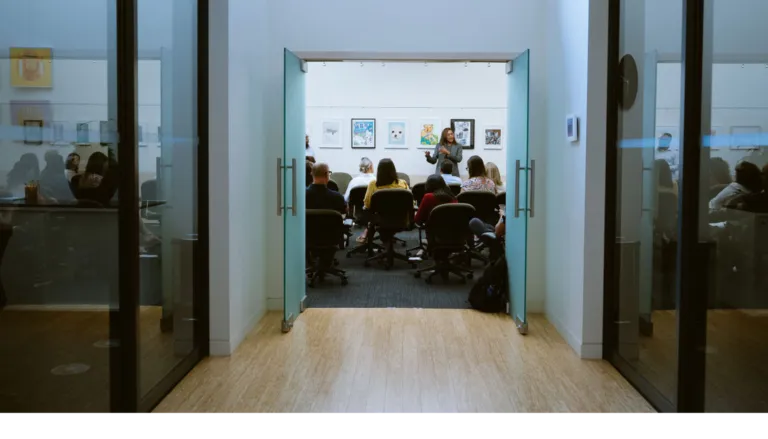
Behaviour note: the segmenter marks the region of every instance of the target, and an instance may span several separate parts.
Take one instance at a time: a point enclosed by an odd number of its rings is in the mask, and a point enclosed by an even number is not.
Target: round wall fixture
[[[618,100],[621,108],[627,110],[633,107],[638,93],[638,69],[634,58],[630,53],[622,57],[619,66],[619,79]]]

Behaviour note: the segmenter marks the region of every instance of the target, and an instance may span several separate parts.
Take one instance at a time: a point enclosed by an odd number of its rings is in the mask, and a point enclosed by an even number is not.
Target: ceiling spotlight
[[[364,67],[364,65],[362,61],[360,64],[360,67]]]
[[[323,64],[323,67],[326,67],[326,62],[323,62],[322,66]]]
[[[424,67],[427,67],[428,65],[428,64],[425,60]]]
[[[468,62],[465,61],[464,66],[465,68],[468,67]]]

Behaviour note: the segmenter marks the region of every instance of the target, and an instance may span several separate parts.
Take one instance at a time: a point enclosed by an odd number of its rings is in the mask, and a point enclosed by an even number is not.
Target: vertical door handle
[[[297,196],[297,161],[295,157],[292,160],[292,203],[291,207],[292,211],[292,216],[296,216],[297,212],[297,200],[296,202]]]
[[[531,160],[530,169],[530,186],[531,184],[530,193],[529,210],[530,214],[530,218],[534,218],[534,214],[535,192],[535,160]]]
[[[278,156],[277,161],[277,203],[277,212],[278,216],[282,216],[283,207],[282,206],[282,168],[283,170],[282,163],[282,158]]]
[[[520,173],[522,169],[520,164],[520,160],[516,160],[515,181],[515,190],[514,213],[514,217],[517,218],[519,217],[520,207]]]

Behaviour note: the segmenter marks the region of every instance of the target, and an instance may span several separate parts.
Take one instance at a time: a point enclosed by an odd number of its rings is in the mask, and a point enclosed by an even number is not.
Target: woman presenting
[[[458,164],[462,161],[462,153],[463,149],[462,145],[458,144],[455,139],[453,130],[446,128],[442,131],[439,143],[435,148],[434,155],[431,155],[429,151],[425,151],[425,156],[427,161],[432,164],[436,164],[436,174],[440,173],[441,167],[444,161],[447,160],[451,161],[453,165],[452,175],[458,177],[460,176]]]

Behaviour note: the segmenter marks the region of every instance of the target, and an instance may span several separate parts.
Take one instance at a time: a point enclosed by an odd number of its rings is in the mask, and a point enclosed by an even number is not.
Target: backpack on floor
[[[473,286],[469,294],[468,300],[472,308],[479,311],[489,313],[501,313],[506,312],[508,297],[508,278],[507,267],[505,257],[500,257],[486,268],[482,276]]]

